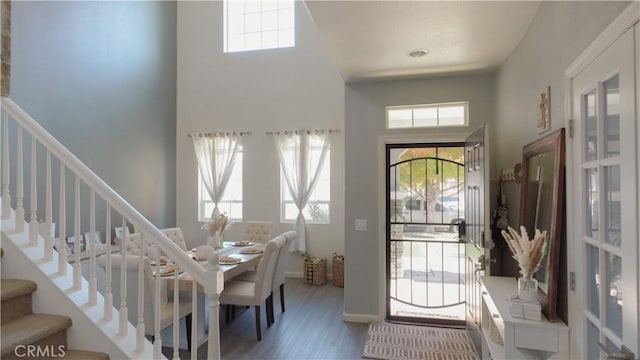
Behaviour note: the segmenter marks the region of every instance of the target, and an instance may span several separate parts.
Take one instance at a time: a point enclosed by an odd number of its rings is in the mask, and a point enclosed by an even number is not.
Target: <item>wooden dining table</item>
[[[257,267],[262,257],[262,252],[258,253],[243,253],[243,250],[250,249],[258,249],[263,250],[266,244],[254,244],[243,246],[238,246],[233,242],[225,242],[223,249],[218,250],[220,259],[227,257],[237,259],[241,262],[234,264],[225,264],[220,261],[218,265],[223,272],[225,282],[230,280],[246,271]],[[193,286],[193,277],[186,272],[178,275],[178,287],[179,291],[191,291]],[[195,248],[187,252],[196,261],[204,267],[210,266],[205,259],[201,260],[197,260]],[[173,289],[174,285],[173,276],[165,277],[168,289]],[[198,284],[198,292],[203,293],[204,290],[201,284]]]

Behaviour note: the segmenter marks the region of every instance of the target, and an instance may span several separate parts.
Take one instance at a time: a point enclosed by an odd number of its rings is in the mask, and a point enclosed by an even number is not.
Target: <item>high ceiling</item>
[[[504,62],[525,34],[539,6],[540,1],[331,1],[307,0],[306,5],[328,48],[345,82],[352,82],[399,78],[410,78],[465,73],[493,71]],[[421,57],[411,57],[406,54],[412,49],[427,49],[430,53]]]

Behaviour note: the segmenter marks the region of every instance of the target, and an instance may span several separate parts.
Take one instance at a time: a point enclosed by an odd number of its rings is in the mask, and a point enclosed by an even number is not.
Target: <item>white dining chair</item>
[[[297,239],[297,233],[294,231],[289,231],[280,235],[286,238],[285,244],[280,248],[276,262],[272,284],[272,290],[270,299],[269,310],[272,323],[275,320],[273,302],[274,297],[273,294],[279,292],[281,308],[281,312],[285,312],[285,297],[284,292],[285,272],[291,253],[289,247],[293,240]],[[248,271],[237,276],[235,280],[254,282],[256,278],[256,271]]]
[[[277,262],[272,285],[272,296],[271,300],[273,303],[273,293],[279,291],[281,311],[285,312],[284,284],[285,282],[285,271],[291,255],[289,248],[291,244],[297,237],[297,233],[293,231],[282,234],[286,237],[285,245],[280,249]],[[272,302],[271,311],[272,322],[274,321],[273,306]]]
[[[126,248],[125,253],[133,255],[138,255],[141,250],[141,246],[142,242],[140,233],[129,233],[128,228],[126,232],[128,235],[128,240],[126,243]],[[176,227],[174,228],[168,228],[159,230],[164,234],[184,251],[187,251],[186,244],[182,230]],[[144,240],[145,246],[144,251],[144,255],[153,259],[155,257],[152,248],[153,248],[151,243],[146,237]],[[121,230],[116,232],[116,236],[114,242],[117,246],[122,246],[124,233],[123,235]]]
[[[123,245],[125,236],[127,237],[126,244],[125,253],[132,255],[138,255],[141,250],[142,245],[141,234],[139,233],[130,233],[129,228],[125,227],[123,232],[123,227],[117,227],[114,229],[115,233],[114,244],[120,247],[124,246]],[[152,244],[145,238],[144,256],[149,256],[148,252]]]
[[[139,255],[125,255],[124,266],[121,255],[112,255],[111,259],[113,304],[116,309],[120,308],[121,302],[121,271],[126,267],[126,287],[128,315],[129,322],[135,326],[138,321],[138,310]],[[176,305],[176,299],[167,299],[166,288],[161,288],[160,311],[159,328],[163,330],[173,325],[173,315],[174,307],[178,306],[179,319],[185,318],[188,351],[191,351],[192,299],[187,296],[180,296]],[[144,300],[143,298],[145,334],[152,336],[153,342],[155,333],[155,287],[156,283],[149,260],[145,256],[143,266],[143,272]],[[97,259],[99,266],[106,268],[106,255]]]
[[[254,282],[232,280],[225,283],[224,289],[219,298],[220,304],[227,305],[255,306],[255,314],[256,332],[258,341],[262,340],[261,325],[261,305],[264,301],[267,319],[267,324],[270,325],[270,317],[268,309],[268,299],[271,295],[272,281],[277,259],[277,253],[286,241],[286,237],[278,236],[268,242],[265,247],[264,252],[256,270],[256,278]]]
[[[187,249],[183,234],[181,228],[177,227],[173,227],[175,228],[168,228],[159,230],[163,233],[170,239],[179,246],[182,250],[186,251]]]
[[[271,238],[272,222],[262,221],[247,221],[245,224],[245,228],[244,241],[252,242],[257,243],[267,243]]]

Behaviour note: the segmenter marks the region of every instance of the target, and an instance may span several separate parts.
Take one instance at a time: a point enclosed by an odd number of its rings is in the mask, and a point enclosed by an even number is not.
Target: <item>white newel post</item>
[[[218,266],[218,256],[217,252],[213,252],[208,259],[208,266],[205,275],[205,282],[203,285],[205,292],[208,297],[209,307],[208,351],[207,358],[210,360],[221,359],[220,348],[219,313],[219,297],[224,288],[224,275]]]

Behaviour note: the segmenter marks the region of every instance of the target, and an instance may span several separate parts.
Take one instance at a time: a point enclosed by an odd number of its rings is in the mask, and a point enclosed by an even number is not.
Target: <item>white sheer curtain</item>
[[[328,151],[329,145],[328,136],[324,134],[310,134],[304,130],[297,132],[287,132],[283,134],[274,133],[274,141],[288,190],[298,210],[298,214],[294,228],[298,234],[297,239],[291,243],[290,251],[306,254],[306,222],[302,211],[305,207],[316,185]]]
[[[195,133],[191,137],[193,141],[194,149],[198,164],[200,174],[205,187],[215,205],[210,218],[215,219],[219,213],[218,204],[221,200],[233,170],[236,157],[241,147],[241,137],[233,134],[224,134],[217,135],[199,134]]]

